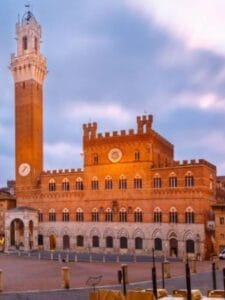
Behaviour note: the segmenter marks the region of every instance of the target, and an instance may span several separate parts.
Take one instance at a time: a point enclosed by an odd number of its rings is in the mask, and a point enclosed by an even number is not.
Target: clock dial
[[[120,149],[116,148],[114,148],[110,150],[108,154],[108,157],[111,162],[116,163],[120,161],[122,157],[122,153]]]
[[[31,169],[30,165],[27,163],[23,163],[19,166],[18,171],[20,175],[25,177],[26,176],[30,173]]]

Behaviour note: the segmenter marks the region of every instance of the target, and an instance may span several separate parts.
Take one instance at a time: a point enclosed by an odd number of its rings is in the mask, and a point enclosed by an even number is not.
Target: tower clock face
[[[110,150],[108,154],[108,157],[111,162],[116,163],[120,161],[122,157],[122,153],[120,149],[116,148],[114,148]]]
[[[19,174],[24,177],[28,175],[30,173],[31,169],[30,165],[27,163],[23,163],[19,166],[18,170]]]

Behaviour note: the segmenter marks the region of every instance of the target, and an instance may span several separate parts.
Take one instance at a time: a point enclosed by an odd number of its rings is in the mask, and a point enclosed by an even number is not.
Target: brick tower
[[[37,186],[39,176],[43,168],[43,113],[42,109],[43,95],[43,82],[47,72],[46,65],[46,59],[40,54],[41,31],[41,27],[37,22],[33,14],[28,10],[24,15],[21,21],[16,24],[17,54],[12,54],[10,67],[15,84],[15,165],[17,198],[19,198],[21,189],[26,190],[31,190]]]

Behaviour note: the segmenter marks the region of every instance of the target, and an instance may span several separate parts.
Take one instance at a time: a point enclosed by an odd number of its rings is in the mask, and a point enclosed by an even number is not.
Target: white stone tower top
[[[19,21],[16,25],[17,53],[11,55],[11,63],[10,68],[12,72],[15,83],[19,82],[23,82],[27,80],[36,80],[39,84],[43,84],[44,79],[47,72],[46,65],[46,59],[42,56],[40,52],[41,34],[41,28],[33,14],[28,10],[24,15],[21,21]]]

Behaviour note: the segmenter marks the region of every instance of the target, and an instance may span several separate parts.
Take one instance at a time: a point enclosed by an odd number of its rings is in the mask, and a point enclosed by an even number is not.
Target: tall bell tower
[[[16,190],[18,193],[23,190],[32,189],[37,186],[38,179],[43,167],[43,92],[43,83],[47,72],[46,65],[46,60],[40,52],[41,34],[41,27],[32,13],[28,10],[23,17],[16,25],[16,32],[17,50],[16,54],[12,54],[10,67],[13,77],[15,85],[15,161],[16,183]]]

